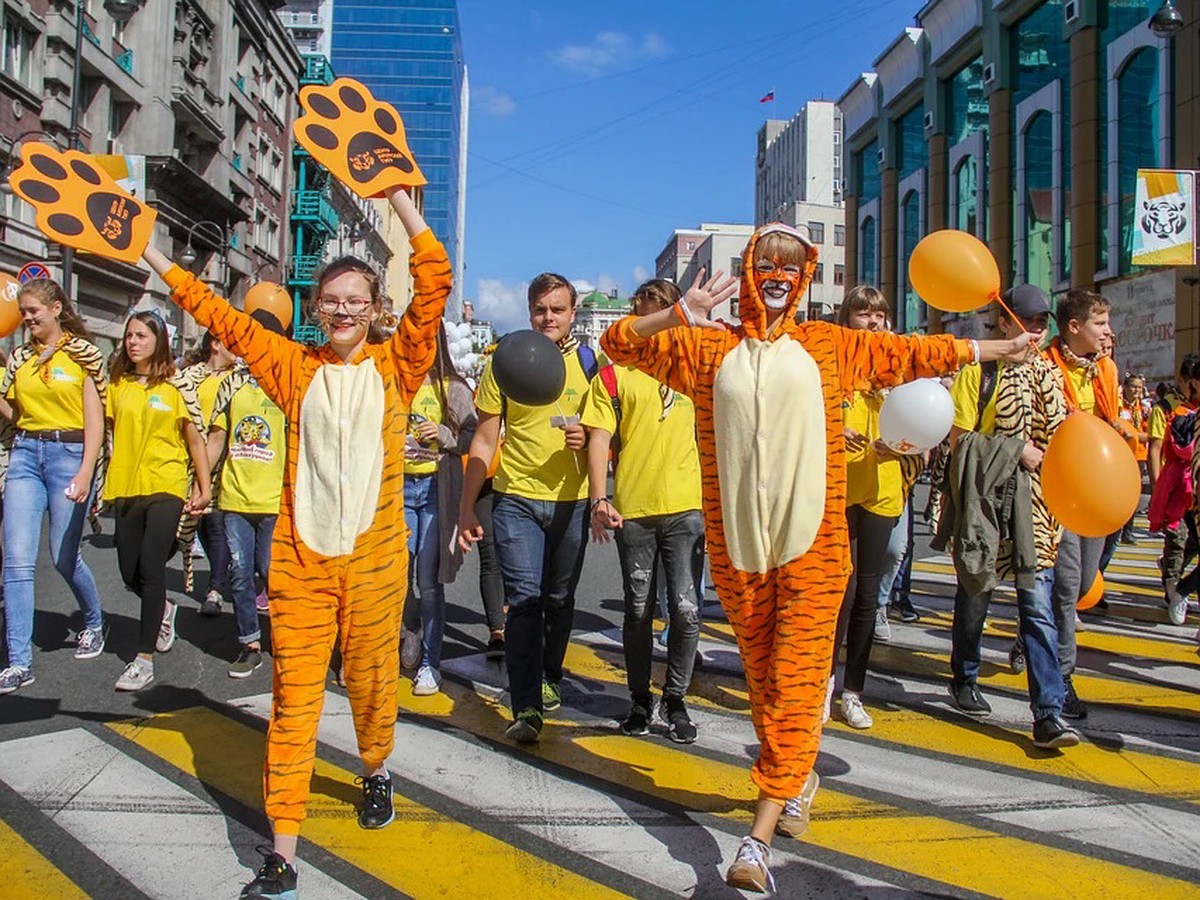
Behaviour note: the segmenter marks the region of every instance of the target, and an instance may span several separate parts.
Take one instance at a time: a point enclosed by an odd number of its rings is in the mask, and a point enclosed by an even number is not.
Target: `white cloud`
[[[647,268],[639,265],[634,268],[633,273],[633,278],[636,284],[639,285],[652,277],[651,274]]]
[[[472,104],[478,109],[497,118],[503,118],[512,114],[517,108],[514,100],[508,95],[491,86],[483,86],[472,91]]]
[[[572,283],[579,295],[589,294],[597,289],[594,283],[586,279],[573,279]]]
[[[615,289],[619,291],[620,285],[618,281],[610,275],[603,273],[598,275],[597,284],[597,290],[606,294],[610,294]]]
[[[551,60],[569,71],[588,77],[596,77],[665,56],[670,51],[664,40],[656,34],[650,33],[639,39],[622,32],[608,31],[598,33],[590,44],[569,44],[550,54]]]
[[[509,284],[497,279],[481,278],[478,283],[478,293],[475,302],[475,315],[477,319],[490,322],[497,335],[502,335],[510,331],[528,327],[527,282],[516,284]]]

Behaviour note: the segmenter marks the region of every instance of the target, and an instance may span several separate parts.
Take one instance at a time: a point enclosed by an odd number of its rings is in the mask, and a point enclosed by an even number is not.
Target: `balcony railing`
[[[300,84],[316,84],[327,85],[333,82],[334,78],[332,67],[327,58],[321,55],[304,55],[305,71],[300,80]]]
[[[338,226],[338,216],[322,192],[309,190],[292,191],[293,203],[293,219],[302,222],[312,222],[328,233],[334,233]]]
[[[314,283],[313,278],[314,274],[321,267],[322,256],[298,255],[292,258],[290,284],[309,285]]]

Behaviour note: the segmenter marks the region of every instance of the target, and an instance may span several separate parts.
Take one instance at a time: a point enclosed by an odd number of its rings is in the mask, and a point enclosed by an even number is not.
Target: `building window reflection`
[[[1157,50],[1146,47],[1136,52],[1129,60],[1117,77],[1118,119],[1117,123],[1120,244],[1119,272],[1126,275],[1131,269],[1130,262],[1135,211],[1136,172],[1139,167],[1149,168],[1158,165],[1158,144],[1160,133],[1160,102]]]

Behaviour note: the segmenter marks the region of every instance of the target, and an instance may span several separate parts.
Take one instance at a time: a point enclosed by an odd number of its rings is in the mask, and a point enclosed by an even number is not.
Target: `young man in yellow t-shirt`
[[[238,368],[228,375],[214,397],[207,446],[214,469],[220,464],[220,489],[218,500],[230,562],[229,572],[240,650],[228,673],[232,679],[247,678],[262,665],[262,648],[258,614],[256,576],[262,579],[264,597],[267,593],[272,538],[279,508],[286,462],[287,418],[281,409],[271,400],[245,368]],[[271,314],[256,312],[252,316],[267,329],[278,334],[287,334],[285,329]]]
[[[693,743],[698,735],[685,706],[699,640],[699,599],[695,591],[704,565],[704,532],[694,406],[691,400],[632,367],[607,366],[593,379],[581,423],[589,429],[588,465],[592,534],[597,542],[607,542],[609,529],[615,530],[624,590],[623,646],[632,708],[620,727],[626,735],[647,735],[652,716],[651,669],[655,604],[650,592],[659,560],[666,578],[669,615],[668,660],[660,714],[668,725],[668,736],[677,743]],[[670,282],[656,278],[641,285],[633,295],[634,315],[645,315],[672,306],[680,299],[680,290]],[[610,446],[617,448],[614,497],[606,495]]]
[[[484,536],[475,511],[475,502],[498,444],[502,419],[505,427],[503,451],[493,484],[495,493],[492,520],[495,550],[503,576],[509,609],[505,632],[505,655],[514,720],[506,736],[523,744],[538,741],[544,714],[561,706],[562,665],[572,628],[575,590],[582,566],[587,529],[586,431],[579,418],[593,372],[585,371],[585,355],[570,330],[575,317],[576,290],[564,276],[546,272],[533,279],[528,290],[530,327],[555,341],[565,357],[566,375],[563,390],[554,402],[541,406],[525,406],[502,394],[488,360],[476,394],[478,425],[470,450],[459,514],[459,543],[465,552]]]

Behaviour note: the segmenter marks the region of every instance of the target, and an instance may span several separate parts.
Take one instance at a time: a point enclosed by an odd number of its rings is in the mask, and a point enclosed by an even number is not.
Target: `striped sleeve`
[[[172,292],[172,300],[204,327],[208,329],[235,354],[243,359],[267,395],[282,409],[290,410],[296,381],[305,352],[302,347],[285,337],[275,334],[216,294],[192,274],[175,265],[163,277]]]
[[[735,333],[727,329],[712,329],[682,326],[665,330],[650,337],[641,337],[632,329],[636,316],[628,316],[611,325],[601,338],[601,347],[614,364],[632,366],[673,389],[694,398],[699,384],[710,385],[726,353],[737,341]]]
[[[919,378],[952,375],[971,358],[970,342],[947,335],[923,336],[853,330],[826,323],[813,323],[807,327],[822,326],[830,330],[830,337],[839,344],[839,363],[843,390],[877,389],[888,388]]]
[[[407,402],[414,396],[436,357],[437,334],[452,285],[452,271],[444,248],[428,228],[411,239],[413,253],[410,262],[414,288],[413,300],[400,319],[389,347],[399,379],[403,399]]]

